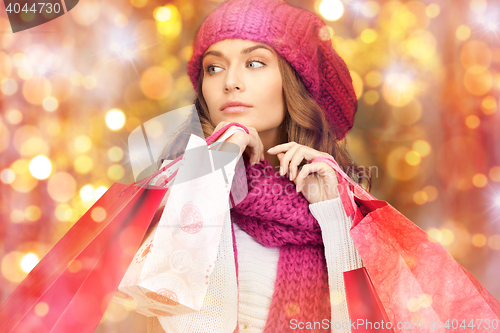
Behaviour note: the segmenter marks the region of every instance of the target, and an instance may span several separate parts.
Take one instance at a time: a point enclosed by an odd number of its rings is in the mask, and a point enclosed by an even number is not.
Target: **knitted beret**
[[[344,61],[333,49],[329,31],[324,21],[312,12],[290,5],[281,0],[229,0],[211,12],[198,30],[193,49],[193,55],[187,65],[187,72],[196,92],[202,63],[202,57],[205,52],[212,44],[225,39],[246,39],[267,44],[273,47],[297,72],[312,98],[320,105],[325,113],[326,119],[335,127],[337,139],[342,139],[348,131],[352,128],[357,107],[357,98],[354,91],[350,74]]]

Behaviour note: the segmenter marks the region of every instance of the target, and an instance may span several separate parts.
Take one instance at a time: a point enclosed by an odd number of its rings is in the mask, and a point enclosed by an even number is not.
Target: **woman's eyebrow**
[[[255,50],[260,48],[265,49],[273,53],[273,51],[269,48],[263,45],[256,45],[244,49],[240,52],[243,56],[243,54],[247,54]],[[202,60],[209,54],[220,57],[224,57],[224,55],[222,52],[213,50],[214,51],[207,51],[203,56]]]

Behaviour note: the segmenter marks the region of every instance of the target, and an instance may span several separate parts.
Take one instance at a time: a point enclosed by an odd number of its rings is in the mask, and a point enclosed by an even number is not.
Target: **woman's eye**
[[[212,75],[221,71],[222,71],[222,68],[218,66],[214,65],[210,65],[206,67],[205,71],[210,75]],[[262,61],[254,60],[253,61],[249,61],[247,62],[247,66],[251,68],[259,68],[265,66],[265,65]]]
[[[248,65],[253,68],[257,68],[261,67],[265,65],[263,62],[254,60],[255,61],[249,61]]]
[[[220,67],[213,65],[211,65],[206,68],[206,72],[207,72],[211,75],[216,73],[219,71],[212,71],[212,69],[214,69],[219,68],[220,70]]]

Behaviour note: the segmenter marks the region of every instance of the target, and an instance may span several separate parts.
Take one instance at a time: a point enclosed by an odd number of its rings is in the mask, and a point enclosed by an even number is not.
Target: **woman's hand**
[[[244,126],[249,130],[249,134],[243,131],[238,131],[225,140],[224,142],[229,142],[237,144],[240,148],[240,155],[244,150],[249,157],[249,161],[251,165],[259,162],[260,161],[264,161],[264,149],[263,144],[255,128]],[[213,133],[214,133],[221,128],[230,123],[230,122],[221,121],[215,128]],[[235,127],[231,125],[226,131],[233,127]]]
[[[296,185],[297,192],[301,192],[310,204],[332,199],[339,197],[337,189],[338,182],[335,170],[329,164],[322,162],[316,162],[305,164],[299,172],[297,167],[304,159],[309,161],[318,156],[327,156],[333,159],[331,155],[321,152],[309,147],[293,142],[291,142],[275,146],[268,150],[268,154],[276,154],[280,162],[280,174],[283,175],[289,171],[289,177]]]

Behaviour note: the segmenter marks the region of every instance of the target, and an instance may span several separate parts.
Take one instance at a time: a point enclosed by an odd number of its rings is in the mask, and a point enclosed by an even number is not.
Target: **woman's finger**
[[[255,128],[252,128],[252,131],[249,133],[257,140],[258,146],[258,148],[254,151],[255,153],[255,163],[259,163],[259,162],[264,160],[265,159],[264,154],[264,147],[261,139],[259,135],[259,134]]]
[[[303,185],[304,179],[308,177],[312,173],[317,173],[324,181],[326,187],[329,187],[325,190],[336,192],[336,185],[338,185],[337,175],[333,169],[327,163],[321,162],[315,162],[304,165],[301,170],[298,174],[295,182],[297,188],[297,192],[303,191]]]
[[[250,151],[249,154],[249,161],[251,165],[253,165],[258,162],[260,155],[260,147],[258,139],[253,135],[249,135],[249,138],[248,147]]]
[[[214,133],[218,131],[216,130],[218,130],[224,126],[228,124],[228,122],[223,121],[219,122],[219,125],[218,123],[213,132]]]
[[[309,156],[308,151],[311,148],[300,145],[298,145],[298,147],[295,152],[295,153],[290,161],[289,167],[290,173],[290,180],[294,180],[298,173],[298,167],[301,162],[305,159],[307,159],[305,155]]]
[[[249,161],[252,165],[259,162],[265,160],[264,153],[264,149],[263,144],[258,133],[256,129],[252,127],[247,127],[249,133],[239,131],[230,136],[226,141],[235,143],[237,142],[242,150],[245,151],[249,158]],[[214,129],[214,133],[221,128],[230,123],[222,120]],[[232,126],[226,130],[226,131],[233,127]]]
[[[264,156],[264,146],[260,137],[259,134],[255,128],[253,128],[253,134],[256,139],[258,143],[258,149],[256,152],[256,163],[258,163],[262,161],[264,161],[265,157]]]
[[[286,151],[291,147],[297,144],[296,142],[292,141],[291,142],[280,144],[270,148],[268,151],[268,153],[272,154],[276,154],[283,151]]]
[[[289,180],[293,180],[296,175],[298,171],[298,166],[305,160],[309,161],[318,156],[323,155],[329,155],[325,153],[320,152],[311,148],[297,143],[292,141],[292,142],[281,144],[271,148],[268,151],[269,154],[274,154],[278,155],[281,153],[285,153],[285,157],[282,165],[284,169],[283,175],[290,171],[292,177]],[[296,151],[300,150],[300,154],[296,156]],[[293,155],[288,153],[289,151],[293,151]]]
[[[295,176],[294,182],[296,186],[296,192],[301,192],[302,190],[303,184],[305,180],[309,175],[310,173],[308,169],[308,166],[309,164],[303,166],[300,172],[299,171],[296,177]]]
[[[252,127],[248,127],[249,131],[249,133],[247,136],[248,141],[247,144],[248,150],[246,150],[248,155],[249,155],[249,162],[253,165],[261,160],[261,156],[263,155],[263,145],[259,135],[256,129]]]
[[[295,143],[295,145],[292,145],[288,146],[289,148],[285,153],[285,155],[281,158],[280,163],[281,168],[280,169],[280,175],[286,175],[289,169],[289,164],[296,151],[296,150],[301,146]]]

